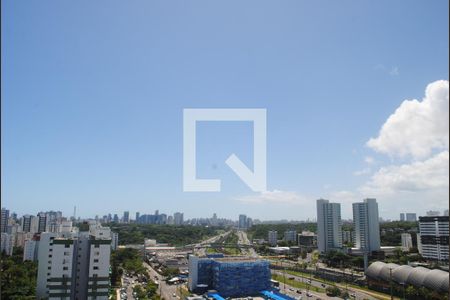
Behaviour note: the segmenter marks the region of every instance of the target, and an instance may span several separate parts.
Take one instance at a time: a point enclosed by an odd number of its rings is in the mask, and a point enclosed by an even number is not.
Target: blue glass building
[[[268,261],[255,259],[243,258],[199,258],[195,256],[189,256],[189,286],[190,290],[195,292],[197,285],[208,285],[208,290],[216,290],[222,297],[236,297],[256,295],[262,291],[270,289],[271,285],[271,274]]]

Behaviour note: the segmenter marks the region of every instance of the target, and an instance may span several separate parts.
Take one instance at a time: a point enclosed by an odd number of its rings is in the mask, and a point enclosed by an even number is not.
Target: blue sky
[[[75,204],[80,215],[89,217],[128,210],[150,213],[157,209],[167,213],[182,211],[188,217],[210,216],[215,212],[221,217],[237,218],[239,213],[262,219],[306,219],[315,217],[314,200],[321,197],[343,202],[343,217],[351,217],[349,202],[375,196],[379,199],[381,216],[395,219],[399,212],[408,209],[408,199],[415,198],[418,204],[413,210],[422,213],[429,208],[441,209],[448,200],[448,193],[431,189],[417,191],[412,194],[392,193],[386,197],[359,192],[381,167],[417,163],[417,157],[394,157],[367,146],[365,142],[376,136],[387,119],[407,99],[422,99],[428,84],[441,79],[448,80],[448,1],[181,1],[30,1],[26,2],[9,0],[2,3],[2,205],[21,214],[53,209],[70,214]],[[252,163],[252,128],[250,123],[206,123],[198,125],[198,175],[203,178],[218,178],[222,180],[222,191],[217,193],[183,193],[182,188],[182,108],[267,108],[267,187],[275,196],[268,200],[253,193],[223,162],[233,151],[251,167]]]

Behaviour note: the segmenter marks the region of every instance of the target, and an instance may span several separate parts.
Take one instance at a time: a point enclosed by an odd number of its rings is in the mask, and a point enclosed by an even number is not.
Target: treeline
[[[317,228],[317,223],[309,223],[287,224],[261,224],[253,225],[247,232],[250,239],[266,239],[267,241],[268,235],[268,231],[273,230],[278,231],[278,239],[282,239],[285,231],[290,230],[296,230],[298,234],[304,231],[309,231],[316,232]]]
[[[381,233],[380,237],[382,246],[401,246],[401,233],[411,233],[412,240],[414,245],[417,245],[416,236],[416,232],[418,232],[418,222],[394,221],[392,222],[386,222],[380,223],[380,227]]]
[[[123,249],[119,249],[111,253],[111,282],[113,286],[119,287],[121,282],[121,277],[125,271],[126,272],[137,276],[141,275],[147,278],[148,276],[146,269],[143,265],[143,261],[142,254],[136,249],[128,248]]]
[[[119,234],[119,245],[134,244],[143,244],[145,238],[150,239],[155,239],[159,243],[167,243],[171,245],[178,246],[197,243],[211,236],[218,234],[224,228],[214,227],[191,226],[189,225],[182,226],[168,225],[136,224],[119,224],[111,223],[107,225],[110,226],[111,230]]]
[[[1,253],[1,268],[1,299],[35,299],[37,272],[37,262],[23,261],[23,248],[14,248],[13,255],[8,257],[5,253]]]
[[[416,245],[416,233],[418,230],[418,222],[394,221],[390,222],[384,222],[380,223],[380,230],[381,246],[401,246],[401,233],[411,233],[413,244]],[[278,239],[283,239],[285,230],[296,230],[298,234],[305,230],[315,232],[317,231],[317,223],[300,223],[298,224],[263,224],[253,225],[248,231],[249,238],[254,239],[268,239],[268,231],[273,230],[278,231]],[[350,222],[345,222],[342,229],[344,230],[353,231],[353,224]]]

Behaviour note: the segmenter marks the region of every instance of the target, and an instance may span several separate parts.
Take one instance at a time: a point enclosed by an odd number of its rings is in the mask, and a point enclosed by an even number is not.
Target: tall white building
[[[278,241],[278,233],[279,232],[275,231],[272,230],[268,232],[268,243],[273,246],[276,246]]]
[[[417,220],[417,218],[416,213],[406,213],[406,221],[412,222],[416,222]]]
[[[401,234],[401,238],[402,250],[405,251],[409,251],[413,246],[412,237],[410,233],[403,233]]]
[[[423,257],[431,260],[448,261],[449,257],[449,216],[428,216],[426,217],[419,217],[419,227],[420,235],[418,235],[418,239],[420,239],[420,252]]]
[[[79,232],[75,231],[68,233],[52,233],[46,232],[41,234],[38,253],[38,270],[37,289],[36,291],[38,299],[108,299],[110,255],[111,249],[110,229],[94,224],[89,226],[88,230]]]
[[[319,199],[317,202],[317,238],[318,250],[321,252],[326,252],[333,249],[342,249],[342,230],[341,209],[339,203],[331,203],[327,200],[323,199]]]
[[[353,217],[355,237],[355,247],[364,251],[370,252],[373,251],[378,251],[380,248],[380,235],[379,222],[378,205],[375,199],[370,199],[364,199],[364,202],[353,203]]]

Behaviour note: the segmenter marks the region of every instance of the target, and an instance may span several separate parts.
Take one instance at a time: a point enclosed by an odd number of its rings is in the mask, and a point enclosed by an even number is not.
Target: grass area
[[[273,279],[280,282],[280,285],[285,283],[290,286],[301,289],[308,289],[308,286],[310,291],[321,293],[325,293],[325,289],[309,285],[310,284],[306,283],[290,279],[284,276],[276,274],[272,274],[272,279]]]
[[[347,285],[348,287],[353,289],[358,290],[369,293],[373,296],[379,299],[385,299],[389,298],[390,300],[390,296],[386,294],[381,293],[377,291],[372,290],[366,287],[362,287],[354,284],[348,283]],[[313,280],[326,284],[331,285],[335,285],[339,287],[340,288],[345,288],[347,284],[343,283],[338,283],[327,280],[313,276]],[[286,270],[286,273],[292,275],[309,279],[310,276],[309,273],[306,273],[298,271]]]

